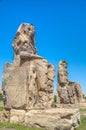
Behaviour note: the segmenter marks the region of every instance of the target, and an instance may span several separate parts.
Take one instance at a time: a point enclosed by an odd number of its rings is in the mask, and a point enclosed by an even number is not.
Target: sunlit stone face
[[[59,62],[58,70],[59,68],[58,76],[58,80],[59,84],[66,84],[68,82],[68,78],[67,67],[67,62],[63,60]]]
[[[68,81],[68,75],[66,71],[62,71],[58,73],[58,77],[59,83],[64,84],[66,84]]]
[[[24,24],[20,25],[20,26],[17,31],[16,35],[13,42],[13,47],[16,54],[17,55],[21,55],[22,53],[25,54],[23,53],[28,54],[36,54],[35,41],[34,37],[35,33],[34,26],[31,24]]]

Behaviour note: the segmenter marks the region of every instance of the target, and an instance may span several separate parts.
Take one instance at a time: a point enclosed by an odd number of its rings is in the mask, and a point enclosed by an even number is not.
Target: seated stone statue
[[[58,79],[58,88],[57,86],[58,94],[58,102],[61,104],[72,104],[79,103],[83,102],[83,97],[82,90],[80,84],[79,84],[75,82],[69,81],[68,78],[67,66],[67,62],[65,61],[60,61],[59,64]]]
[[[21,24],[18,30],[14,39],[13,45],[14,51],[14,60],[12,64],[8,64],[10,63],[5,64],[3,76],[2,81],[2,87],[4,94],[4,104],[6,109],[13,109],[11,108],[18,109],[42,109],[51,108],[53,105],[53,89],[54,71],[54,67],[52,64],[48,63],[48,61],[42,57],[37,55],[36,52],[34,36],[34,26],[31,24],[27,24],[23,23],[25,24]]]

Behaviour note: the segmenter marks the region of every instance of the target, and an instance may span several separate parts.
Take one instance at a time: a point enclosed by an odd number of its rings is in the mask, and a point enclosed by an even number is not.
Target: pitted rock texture
[[[59,62],[58,73],[58,84],[57,88],[58,94],[58,102],[62,104],[72,104],[79,103],[83,102],[83,97],[82,90],[80,84],[79,84],[75,82],[69,81],[68,78],[67,66],[67,62],[65,61],[61,61]]]
[[[4,104],[6,109],[10,109],[14,108],[19,109],[40,109],[51,108],[53,105],[53,89],[54,71],[54,66],[48,63],[48,61],[42,57],[38,56],[36,53],[34,35],[34,26],[30,24],[21,24],[19,28],[14,39],[13,45],[14,51],[14,60],[12,64],[6,63],[4,68],[4,72],[2,80],[2,87],[4,95]],[[26,44],[28,45],[26,48]],[[32,48],[29,48],[30,47]]]
[[[21,24],[17,31],[16,35],[13,42],[13,47],[16,55],[21,55],[23,53],[29,53],[36,54],[35,41],[34,36],[35,32],[34,27],[32,24]]]
[[[10,121],[8,116],[7,115],[6,120],[3,121],[9,120],[10,123],[22,124],[30,127],[44,128],[46,130],[73,130],[79,125],[80,121],[80,116],[79,109],[75,109],[59,108],[52,108],[54,109],[38,110],[26,110],[28,111],[24,110],[14,109],[8,110],[8,113],[10,113]],[[7,111],[6,112],[7,114]]]

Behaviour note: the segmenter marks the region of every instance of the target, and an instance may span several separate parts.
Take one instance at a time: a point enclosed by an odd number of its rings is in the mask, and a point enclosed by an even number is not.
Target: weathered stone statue
[[[83,101],[83,97],[82,90],[80,84],[79,84],[75,82],[69,81],[68,78],[67,66],[67,62],[65,61],[61,61],[59,62],[58,71],[58,88],[57,86],[58,94],[58,102],[61,104],[70,104],[81,103]]]
[[[54,66],[48,63],[48,61],[44,59],[44,58],[37,55],[36,52],[34,36],[34,26],[31,24],[21,24],[17,32],[13,42],[14,54],[14,60],[13,64],[8,64],[10,63],[5,64],[2,86],[4,94],[5,100],[4,98],[5,108],[10,109],[14,108],[27,109],[38,109],[38,108],[42,109],[47,108],[51,108],[53,104],[53,88],[54,70]]]

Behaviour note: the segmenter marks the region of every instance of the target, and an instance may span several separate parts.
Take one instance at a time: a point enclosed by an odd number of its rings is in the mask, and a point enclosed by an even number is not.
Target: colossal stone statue
[[[39,56],[35,53],[37,52],[35,47],[34,32],[34,26],[31,24],[21,24],[17,32],[13,42],[14,53],[14,62],[11,64],[8,63],[6,64],[5,65],[3,77],[2,86],[4,94],[5,100],[4,98],[5,108],[10,109],[14,108],[17,109],[39,109],[51,108],[53,105],[53,89],[54,71],[54,66],[48,63],[48,61],[42,57]]]
[[[58,71],[58,85],[57,89],[58,93],[58,102],[61,104],[70,104],[81,103],[83,101],[83,97],[82,90],[80,84],[79,84],[75,82],[69,81],[68,78],[67,66],[67,62],[65,61],[61,61],[59,62]]]

